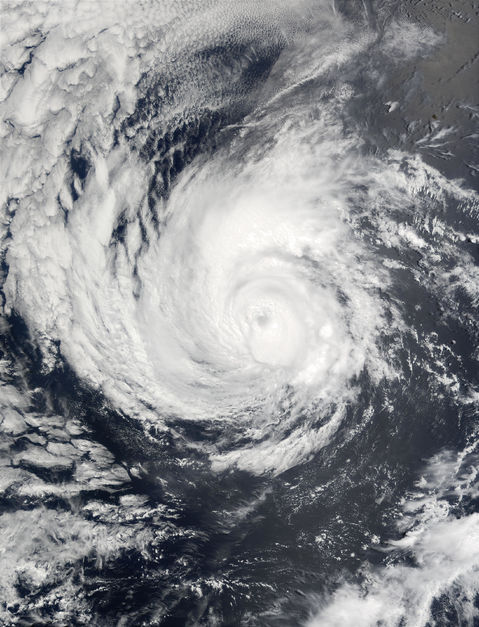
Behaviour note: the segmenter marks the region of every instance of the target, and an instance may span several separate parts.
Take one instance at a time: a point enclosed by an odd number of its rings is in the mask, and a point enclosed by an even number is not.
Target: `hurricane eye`
[[[270,315],[266,314],[258,314],[255,319],[257,324],[261,327],[264,327],[270,324],[272,320],[271,319]]]
[[[478,71],[479,0],[0,0],[0,625],[332,627],[479,625],[479,318]]]

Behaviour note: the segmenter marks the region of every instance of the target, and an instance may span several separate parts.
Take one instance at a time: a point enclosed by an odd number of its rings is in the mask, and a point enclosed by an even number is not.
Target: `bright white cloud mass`
[[[390,100],[391,77],[424,60],[423,69],[445,40],[438,30],[402,16],[362,24],[368,13],[354,17],[333,2],[150,2],[6,2],[2,7],[1,64],[1,180],[4,335],[2,403],[4,444],[1,481],[4,498],[0,621],[51,620],[60,624],[167,624],[165,616],[182,616],[183,624],[314,625],[433,625],[435,602],[446,599],[461,624],[470,624],[477,612],[478,515],[469,504],[477,499],[476,466],[477,357],[479,276],[473,245],[479,201],[471,185],[426,157],[444,150],[455,127],[439,128],[436,113],[412,149],[405,135],[370,132],[381,116],[406,116],[408,101]],[[240,526],[284,516],[293,531],[290,540],[275,539],[277,565],[310,535],[317,565],[331,558],[337,569],[328,582],[324,575],[292,575],[285,586],[274,580],[275,561],[265,580],[251,578],[237,565],[264,558],[229,546],[220,567],[198,572],[184,546],[216,535],[181,517],[188,508],[220,513],[223,532],[249,538]],[[353,482],[347,463],[361,451],[370,456],[360,480],[375,486],[360,493],[357,508],[384,508],[382,538],[365,528],[363,546],[384,556],[359,567],[361,581],[325,546],[335,542],[312,512],[303,530],[297,514],[311,496]],[[139,554],[159,588],[169,579],[202,609],[177,610],[179,601],[142,590],[151,599],[147,609],[126,610],[114,596],[97,603],[100,580],[108,581],[119,560]],[[256,599],[264,585],[272,590],[267,607],[255,602],[233,619],[215,602],[224,593]],[[237,476],[254,485],[219,489],[218,503],[201,507],[192,490]],[[290,511],[266,514],[271,492],[290,483]],[[136,591],[124,571],[120,590]],[[419,88],[408,74],[409,103]],[[364,94],[383,100],[364,107]],[[167,555],[178,550],[178,561],[173,568]],[[353,525],[335,516],[339,530]],[[302,595],[289,605],[295,587]],[[148,488],[136,483],[148,474]]]

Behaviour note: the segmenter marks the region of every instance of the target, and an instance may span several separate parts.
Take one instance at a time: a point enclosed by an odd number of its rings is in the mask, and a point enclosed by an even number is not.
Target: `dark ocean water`
[[[7,625],[479,625],[477,459],[479,255],[477,177],[478,100],[477,67],[478,8],[474,3],[410,2],[294,3],[286,7],[223,3],[172,7],[157,2],[68,6],[15,2],[4,4],[3,174],[1,460],[0,623]]]

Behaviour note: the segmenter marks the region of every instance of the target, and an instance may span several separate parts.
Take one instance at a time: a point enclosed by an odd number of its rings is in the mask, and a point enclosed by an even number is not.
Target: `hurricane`
[[[11,0],[2,4],[1,69],[2,320],[1,325],[1,539],[0,612],[2,625],[283,625],[326,626],[473,625],[479,620],[477,474],[479,250],[477,175],[477,16],[470,4],[377,2],[181,0],[73,2]]]

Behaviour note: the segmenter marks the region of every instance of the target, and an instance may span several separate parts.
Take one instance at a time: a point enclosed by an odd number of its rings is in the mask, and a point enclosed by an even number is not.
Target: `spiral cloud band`
[[[208,163],[185,169],[166,203],[158,209],[160,228],[150,218],[144,194],[149,171],[122,147],[114,148],[107,157],[92,145],[92,165],[73,211],[64,216],[73,199],[61,160],[54,166],[44,191],[58,207],[47,210],[48,198],[27,201],[43,204],[28,226],[16,219],[15,243],[8,252],[11,269],[6,285],[7,296],[31,320],[40,336],[61,342],[61,350],[80,375],[141,418],[162,422],[165,412],[199,420],[223,420],[225,433],[233,419],[239,440],[246,431],[260,442],[261,456],[253,450],[226,453],[227,459],[259,472],[266,468],[282,470],[322,442],[319,435],[304,445],[300,413],[315,411],[321,422],[336,414],[352,394],[352,381],[366,367],[374,378],[386,369],[376,345],[386,319],[377,289],[388,279],[385,270],[374,263],[348,223],[356,177],[364,176],[368,167],[379,180],[382,164],[356,162],[354,134],[344,140],[335,112],[349,96],[345,87],[330,95],[307,126],[304,121],[310,114],[299,100],[286,115],[275,120],[275,111],[296,87],[288,84],[271,102],[265,101],[259,119],[246,122],[232,144]],[[119,220],[126,222],[121,244],[111,239]],[[287,431],[288,458],[274,453]],[[14,256],[25,257],[25,240],[38,241],[22,264]],[[312,66],[301,71],[320,75],[323,69],[314,58]],[[23,286],[37,272],[34,291]],[[243,167],[234,157],[241,152]],[[260,133],[264,147],[255,139]]]
[[[25,590],[25,616],[94,624],[122,618],[105,602],[95,606],[104,564],[117,563],[124,543],[155,583],[137,598],[154,597],[156,605],[128,615],[124,624],[157,624],[186,598],[196,599],[182,615],[186,624],[282,625],[278,616],[288,616],[289,624],[352,625],[362,607],[368,624],[424,624],[433,601],[460,581],[471,613],[477,553],[455,555],[438,545],[463,533],[477,539],[477,515],[470,514],[474,481],[458,475],[475,465],[479,275],[476,261],[478,197],[468,181],[452,172],[452,145],[459,122],[444,126],[432,110],[427,125],[408,120],[414,102],[429,106],[418,76],[435,87],[433,54],[446,44],[435,29],[392,9],[393,3],[364,3],[359,12],[341,2],[171,2],[103,3],[9,2],[4,11],[1,101],[2,133],[2,381],[3,433],[10,439],[4,465],[10,547],[5,582],[5,621],[14,615],[19,590]],[[32,565],[33,546],[18,539],[34,526],[42,537],[59,537],[65,549],[50,559],[51,547]],[[412,541],[408,547],[422,569],[423,605],[412,585],[422,578],[398,562],[403,543],[391,538],[398,528]],[[84,592],[76,607],[77,573],[61,574],[88,558],[94,562],[95,593]],[[394,566],[368,570],[369,552],[380,532]],[[435,513],[428,517],[417,509],[418,474],[427,459],[424,508]],[[264,558],[255,554],[256,541],[272,536]],[[462,485],[465,497],[446,505],[447,493]],[[469,169],[470,132],[463,136],[464,163]],[[317,575],[316,564],[322,563],[335,581]],[[463,102],[455,114],[477,117]],[[192,562],[200,552],[207,576]],[[363,581],[350,582],[348,572],[362,572]],[[228,614],[239,598],[247,609]],[[162,586],[169,590],[159,601],[155,595]],[[436,573],[431,551],[443,565]],[[141,577],[122,585],[134,589]],[[407,525],[389,524],[397,516]],[[47,513],[38,514],[43,497]]]

